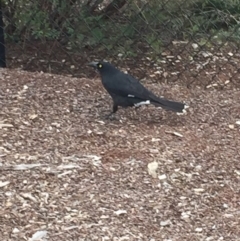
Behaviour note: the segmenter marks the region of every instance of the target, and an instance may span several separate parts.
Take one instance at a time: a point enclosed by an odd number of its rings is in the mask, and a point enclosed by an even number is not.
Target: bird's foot
[[[112,120],[117,120],[117,119],[114,113],[110,112],[112,113],[106,115],[105,118],[105,119]]]

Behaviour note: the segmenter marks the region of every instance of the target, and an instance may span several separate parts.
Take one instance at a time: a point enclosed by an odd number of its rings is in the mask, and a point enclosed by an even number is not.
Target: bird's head
[[[108,62],[104,61],[101,61],[97,62],[92,62],[87,65],[90,66],[97,70],[101,75],[108,73],[108,74],[112,72],[117,71],[117,70],[113,65]]]

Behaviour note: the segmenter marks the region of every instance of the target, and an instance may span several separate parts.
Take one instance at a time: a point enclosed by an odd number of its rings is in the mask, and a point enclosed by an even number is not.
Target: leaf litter
[[[64,76],[5,69],[2,74],[1,87],[4,94],[1,99],[0,122],[0,172],[0,236],[1,240],[123,240],[170,240],[174,241],[185,240],[239,240],[240,219],[239,208],[240,138],[238,125],[239,119],[239,104],[240,90],[235,88],[218,91],[212,88],[205,90],[199,88],[189,89],[178,85],[162,84],[161,87],[148,82],[144,83],[157,94],[180,101],[188,101],[189,107],[185,116],[178,116],[174,113],[162,111],[151,106],[135,109],[120,109],[117,115],[119,120],[111,121],[102,118],[111,108],[111,100],[102,87],[99,79],[81,79]],[[236,128],[229,128],[235,122]],[[78,108],[73,107],[74,102]]]

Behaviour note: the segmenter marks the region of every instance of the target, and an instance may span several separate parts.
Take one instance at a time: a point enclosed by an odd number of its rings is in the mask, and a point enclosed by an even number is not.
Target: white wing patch
[[[138,107],[142,105],[149,105],[150,104],[150,100],[145,100],[147,101],[144,101],[134,104],[135,107]]]
[[[136,96],[129,94],[128,97],[133,98]]]

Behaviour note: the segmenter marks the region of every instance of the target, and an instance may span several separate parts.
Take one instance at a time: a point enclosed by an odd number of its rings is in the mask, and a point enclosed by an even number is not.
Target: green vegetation
[[[43,0],[39,1],[27,0],[4,0],[3,12],[6,29],[6,34],[8,41],[18,41],[22,42],[36,40],[45,41],[52,40],[56,40],[65,45],[69,49],[80,49],[83,47],[97,47],[100,51],[102,48],[119,52],[127,56],[132,56],[136,55],[136,50],[135,46],[148,48],[156,54],[160,53],[163,45],[177,39],[183,40],[192,39],[204,39],[208,38],[209,34],[219,41],[226,39],[234,41],[239,40],[240,34],[239,24],[240,18],[240,0],[178,0],[154,0],[150,1],[136,0],[129,1],[119,0],[114,0],[107,4],[102,0]]]

